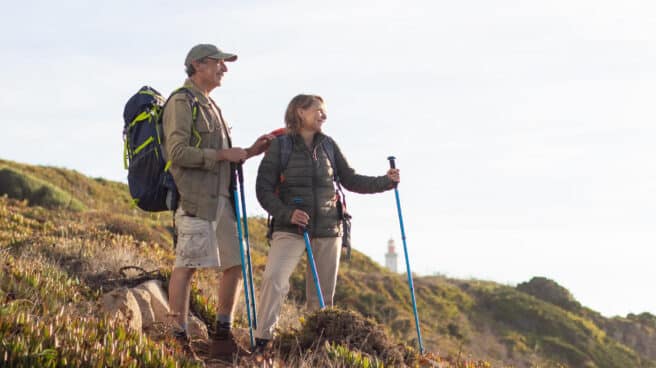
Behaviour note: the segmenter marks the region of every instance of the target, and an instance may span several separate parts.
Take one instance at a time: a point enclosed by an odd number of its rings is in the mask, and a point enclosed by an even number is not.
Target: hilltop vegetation
[[[305,267],[303,261],[292,277],[291,302],[283,317],[281,334],[276,341],[278,358],[294,365],[371,366],[426,365],[445,367],[656,367],[656,317],[648,313],[608,319],[583,306],[564,288],[551,280],[537,277],[515,287],[477,280],[457,280],[436,276],[414,278],[424,344],[433,355],[421,358],[416,351],[416,334],[405,276],[391,273],[355,250],[352,259],[341,266],[336,298],[337,305],[342,309],[307,315],[303,312]],[[122,267],[137,266],[166,282],[173,260],[170,231],[171,218],[169,213],[147,214],[133,207],[125,184],[90,178],[72,170],[27,165],[0,160],[0,252],[2,260],[0,278],[0,366],[194,366],[178,353],[179,348],[165,336],[131,331],[119,321],[108,320],[99,313],[98,300],[106,291],[134,283],[137,275],[126,275]],[[216,302],[216,275],[210,271],[202,271],[195,278],[192,304],[195,314],[205,321],[213,321]],[[265,222],[258,217],[249,220],[256,287],[260,280],[266,260]],[[236,323],[243,328],[246,324],[241,312]]]

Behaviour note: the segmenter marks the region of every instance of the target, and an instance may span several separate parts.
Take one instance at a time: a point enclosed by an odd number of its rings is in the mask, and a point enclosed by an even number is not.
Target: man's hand
[[[253,144],[253,145],[246,149],[247,154],[249,158],[260,154],[267,150],[272,140],[275,139],[275,136],[271,134],[266,134],[259,137]]]
[[[298,225],[303,227],[307,226],[308,223],[310,218],[308,214],[301,210],[297,209],[293,211],[290,221],[293,224]]]
[[[217,161],[227,161],[235,163],[244,162],[247,158],[247,151],[241,148],[236,148],[232,148],[219,150],[217,152]]]

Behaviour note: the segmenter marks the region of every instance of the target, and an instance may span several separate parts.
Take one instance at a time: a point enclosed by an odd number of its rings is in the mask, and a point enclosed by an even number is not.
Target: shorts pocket
[[[186,216],[179,216],[178,219],[179,223],[178,232],[178,240],[176,252],[178,256],[186,259],[196,259],[209,256],[211,247],[211,242],[210,225],[208,221],[198,218]]]

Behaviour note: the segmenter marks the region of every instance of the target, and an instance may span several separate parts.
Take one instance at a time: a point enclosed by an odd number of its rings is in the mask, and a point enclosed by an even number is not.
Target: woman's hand
[[[400,181],[400,170],[395,168],[391,169],[390,168],[387,172],[387,177],[395,183],[399,183]]]
[[[293,224],[304,227],[309,223],[310,218],[308,214],[301,210],[297,209],[293,211],[290,221]]]

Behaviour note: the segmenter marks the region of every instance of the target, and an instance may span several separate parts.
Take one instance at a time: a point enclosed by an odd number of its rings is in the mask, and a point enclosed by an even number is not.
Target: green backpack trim
[[[164,103],[161,95],[156,94],[150,91],[141,91],[138,93],[153,96],[158,101],[163,102],[161,106],[153,106],[153,108],[142,112],[129,124],[128,129],[141,122],[156,123],[157,137],[157,144],[161,146],[161,134],[160,129],[162,114],[166,105],[172,96],[180,92],[185,92],[192,106],[192,134],[196,142],[194,145],[198,149],[202,141],[201,137],[194,124],[197,121],[199,101],[187,87],[180,87],[172,92],[168,99]],[[128,160],[154,142],[154,138],[150,137],[131,152],[129,149],[127,139],[124,143],[124,151],[123,155],[124,169],[128,170]],[[171,165],[170,159],[166,164],[165,171],[168,171]]]

